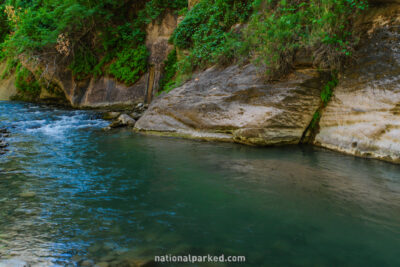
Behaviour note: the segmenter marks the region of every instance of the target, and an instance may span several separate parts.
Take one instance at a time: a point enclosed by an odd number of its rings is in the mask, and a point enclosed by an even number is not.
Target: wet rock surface
[[[108,127],[104,128],[104,130],[110,130],[114,128],[127,127],[134,127],[137,120],[142,116],[144,112],[148,107],[148,105],[143,103],[139,103],[132,109],[119,112],[120,111],[115,111],[105,112],[103,115],[103,119],[112,121]]]
[[[243,67],[232,66],[222,70],[213,68],[199,74],[192,80],[153,101],[146,113],[137,122],[135,128],[142,131],[152,131],[177,134],[188,137],[220,140],[259,145],[290,144],[297,144],[320,104],[320,91],[326,77],[315,69],[301,69],[294,72],[283,81],[266,83],[257,75],[256,66],[248,65]]]
[[[4,154],[8,151],[7,149],[8,143],[6,141],[6,137],[7,139],[10,135],[10,132],[5,128],[0,128],[0,155]]]
[[[356,54],[357,62],[345,72],[334,92],[332,100],[324,110],[320,122],[320,130],[314,142],[317,145],[327,148],[359,156],[378,158],[394,162],[400,162],[400,52],[400,5],[395,5],[374,9],[360,23],[360,28],[370,29]]]

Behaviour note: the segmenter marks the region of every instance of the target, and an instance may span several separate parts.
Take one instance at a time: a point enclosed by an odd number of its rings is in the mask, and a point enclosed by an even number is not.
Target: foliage
[[[237,35],[232,28],[235,24],[243,22],[250,16],[252,8],[252,1],[248,0],[203,0],[192,8],[174,32],[171,38],[172,42],[180,49],[189,49],[190,53],[178,64],[178,68],[181,73],[187,73],[192,71],[197,68],[201,68],[221,62],[222,58],[226,58],[225,62],[231,60],[233,54],[232,50],[238,42]]]
[[[108,72],[121,81],[128,85],[135,83],[139,79],[141,75],[145,73],[147,69],[147,60],[149,53],[145,45],[141,45],[136,48],[129,47],[129,46],[117,54],[116,59],[109,67]]]
[[[252,17],[245,34],[250,50],[253,51],[252,56],[258,60],[267,70],[268,77],[276,77],[286,73],[291,69],[295,52],[299,49],[310,49],[314,51],[314,59],[320,68],[339,69],[344,58],[351,55],[353,47],[357,41],[352,34],[351,29],[352,18],[359,12],[367,8],[367,1],[363,0],[311,0],[307,1],[289,0],[275,1],[265,0],[256,2],[257,11]]]
[[[18,91],[18,92],[28,96],[33,99],[38,97],[40,93],[41,89],[39,82],[38,82],[33,74],[27,69],[20,64],[16,67],[16,77],[15,84]]]
[[[337,86],[338,82],[338,80],[335,75],[335,77],[324,86],[321,92],[321,99],[324,105],[326,105],[329,101],[331,98],[333,93],[333,89]]]
[[[13,58],[7,58],[6,62],[6,66],[2,73],[1,72],[0,78],[3,79],[4,79],[10,76],[13,72],[18,64],[18,61]]]
[[[187,0],[150,0],[146,5],[144,9],[140,12],[138,16],[137,23],[146,24],[148,24],[154,20],[155,20],[161,16],[166,9],[174,10],[178,10],[179,11],[183,9],[187,8],[188,2]]]
[[[1,46],[6,56],[10,58],[18,58],[22,53],[25,57],[38,59],[43,63],[63,67],[69,67],[77,79],[83,79],[91,76],[109,73],[122,81],[131,83],[137,80],[137,76],[143,73],[146,69],[144,60],[147,59],[147,53],[144,52],[145,32],[146,25],[164,14],[166,10],[179,10],[187,6],[187,0],[150,0],[144,1],[126,0],[122,1],[106,0],[63,0],[4,0],[0,7],[7,11],[2,13],[7,15],[6,22],[9,28],[5,28],[6,36]],[[4,21],[0,16],[0,25]],[[127,70],[131,67],[140,69]]]
[[[317,127],[321,117],[320,111],[319,110],[315,112],[313,116],[312,120],[310,124],[310,128],[312,129],[315,129]]]
[[[164,67],[163,76],[160,81],[159,86],[159,91],[167,90],[169,86],[173,85],[171,84],[170,84],[176,72],[177,54],[176,49],[174,49],[168,54],[167,59],[164,63]]]
[[[79,47],[77,51],[75,51],[74,59],[70,65],[69,66],[70,69],[77,79],[82,79],[88,76],[93,73],[93,69],[97,64],[97,59],[95,55],[88,49],[86,49],[83,47]]]

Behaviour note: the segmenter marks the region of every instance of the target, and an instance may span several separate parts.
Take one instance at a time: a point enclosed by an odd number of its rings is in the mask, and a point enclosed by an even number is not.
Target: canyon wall
[[[358,22],[357,28],[366,33],[355,55],[357,61],[343,73],[338,86],[334,90],[334,96],[322,113],[320,124],[320,130],[315,139],[314,143],[320,146],[356,155],[379,158],[391,161],[400,162],[400,6],[395,4],[387,6],[374,8]]]
[[[11,97],[17,93],[17,91],[15,85],[15,75],[13,74],[3,79],[0,79],[0,101],[3,100],[9,100],[10,98]],[[0,73],[3,73],[6,68],[6,63],[4,62],[2,63],[0,63]]]
[[[152,132],[196,138],[212,139],[259,145],[290,144],[300,143],[317,110],[322,114],[319,125],[314,131],[315,139],[310,142],[319,146],[360,156],[379,158],[394,162],[400,162],[400,7],[398,1],[372,1],[369,10],[356,22],[355,29],[360,32],[361,40],[354,57],[355,61],[339,77],[339,84],[334,90],[333,97],[326,107],[321,110],[320,92],[328,77],[316,69],[308,68],[298,68],[282,82],[265,82],[260,79],[254,66],[248,65],[244,67],[232,66],[225,69],[211,68],[203,72],[195,74],[190,81],[155,100],[141,119],[136,123],[136,129],[140,131]]]

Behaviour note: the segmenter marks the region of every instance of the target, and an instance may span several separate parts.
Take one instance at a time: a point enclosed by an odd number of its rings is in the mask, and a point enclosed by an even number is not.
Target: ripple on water
[[[0,102],[0,127],[8,127],[12,133],[9,139],[9,153],[0,158],[0,258],[25,261],[42,266],[64,266],[68,264],[111,263],[131,264],[150,260],[156,255],[170,254],[215,255],[245,255],[248,260],[247,265],[316,266],[400,266],[398,251],[400,244],[400,166],[369,160],[360,159],[309,147],[254,148],[231,144],[211,143],[136,135],[129,131],[101,132],[107,122],[100,120],[95,112],[66,110],[22,103]]]

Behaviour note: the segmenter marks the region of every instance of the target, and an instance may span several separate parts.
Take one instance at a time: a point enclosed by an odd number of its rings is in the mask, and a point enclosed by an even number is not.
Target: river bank
[[[147,72],[142,74],[134,84],[126,84],[107,74],[98,76],[90,73],[83,77],[75,75],[69,67],[47,64],[37,58],[19,57],[25,73],[29,74],[25,80],[33,81],[37,72],[42,73],[39,80],[44,79],[46,87],[35,84],[35,100],[61,102],[78,109],[95,109],[110,112],[103,117],[112,120],[108,128],[128,126],[138,132],[143,133],[215,141],[231,142],[255,146],[269,146],[307,143],[348,154],[365,158],[374,158],[394,163],[400,163],[400,121],[398,117],[400,102],[399,72],[400,68],[400,7],[398,1],[370,1],[368,7],[359,2],[357,6],[360,10],[347,14],[352,18],[348,34],[353,36],[353,40],[331,40],[334,44],[339,43],[344,47],[327,49],[324,42],[308,47],[300,47],[285,57],[291,65],[285,75],[267,78],[261,66],[248,58],[239,62],[207,65],[192,71],[186,78],[178,79],[177,64],[193,51],[168,43],[169,39],[187,29],[187,25],[199,10],[207,9],[207,5],[195,2],[188,3],[187,23],[175,13],[167,12],[160,16],[159,21],[152,21],[144,28],[145,42],[149,55],[147,62]],[[341,68],[334,70],[327,62],[339,51],[345,51],[349,58]],[[11,72],[0,84],[2,94],[16,92],[11,80],[16,78]],[[168,67],[172,73],[170,79],[176,78],[175,88],[161,88],[168,73]],[[238,23],[230,28],[236,34],[245,34],[246,30]],[[339,20],[340,16],[334,7],[330,14]],[[341,8],[343,12],[350,12],[347,1]],[[18,94],[23,96],[28,89],[19,88]],[[2,62],[0,69],[6,69],[6,62]],[[195,61],[188,65],[197,66]],[[334,3],[329,3],[330,9]]]

